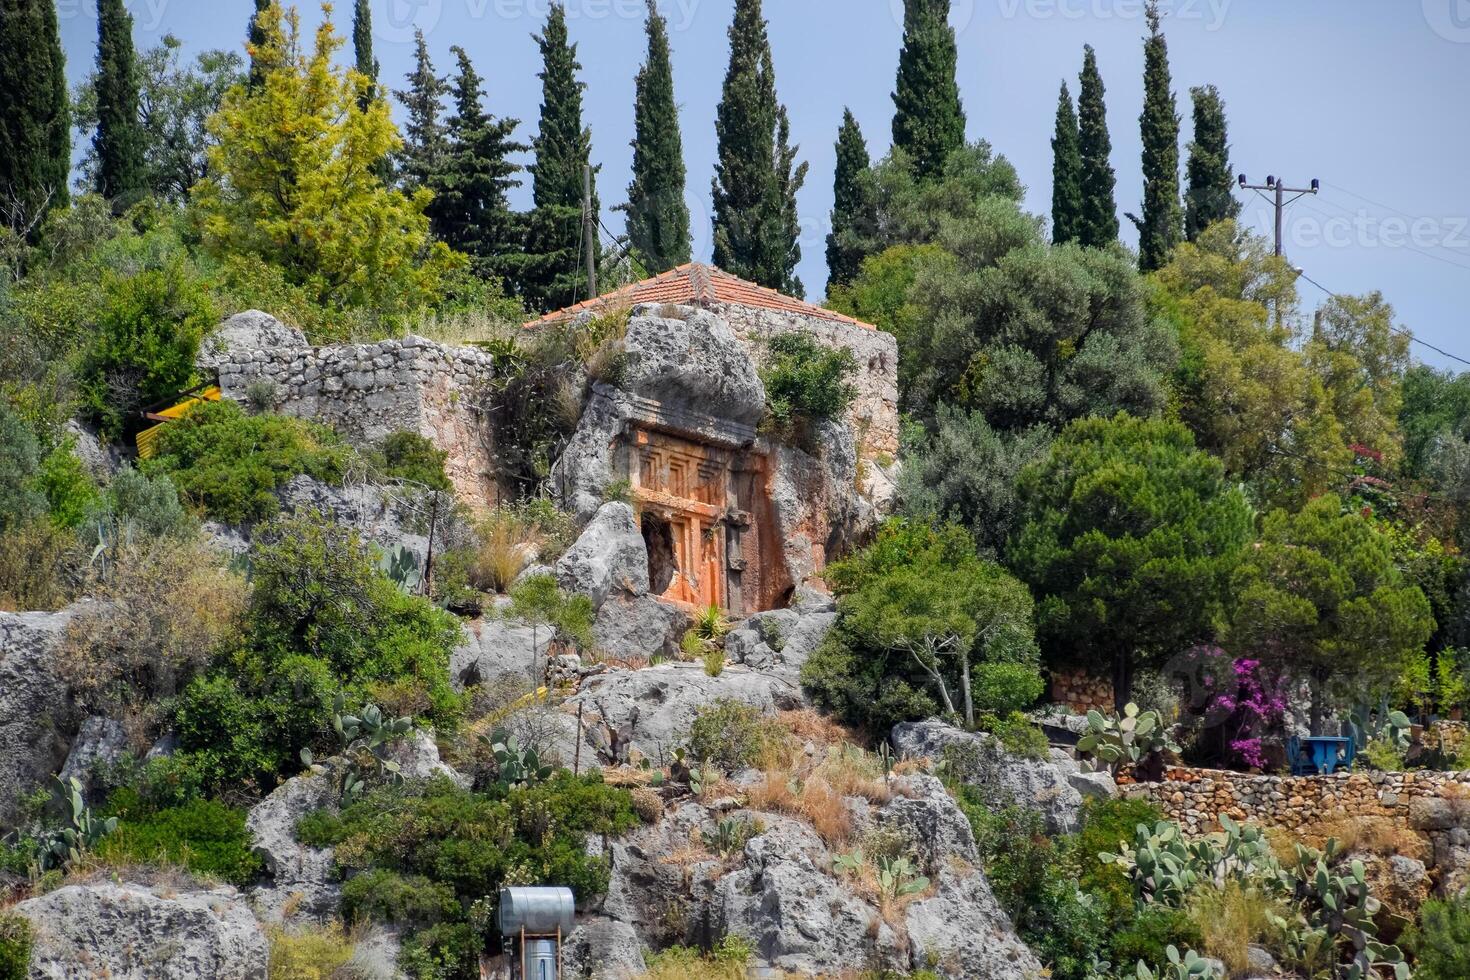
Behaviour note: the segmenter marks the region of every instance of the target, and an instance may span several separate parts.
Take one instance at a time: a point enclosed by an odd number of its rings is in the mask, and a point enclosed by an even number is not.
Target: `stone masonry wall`
[[[756,361],[762,360],[758,341],[780,333],[798,331],[809,335],[819,343],[835,348],[846,348],[853,353],[857,370],[852,380],[856,396],[849,410],[849,422],[857,439],[859,452],[864,458],[886,463],[897,456],[900,435],[897,381],[898,352],[895,338],[890,334],[866,327],[822,318],[734,304],[715,304],[711,310],[727,321],[741,339],[754,345]]]
[[[493,433],[489,420],[476,410],[478,387],[491,375],[492,355],[472,348],[450,348],[417,336],[375,343],[328,347],[231,352],[218,369],[223,396],[243,402],[257,382],[271,383],[277,412],[310,419],[331,426],[353,445],[368,446],[399,430],[413,431],[429,439],[447,453],[446,472],[461,497],[474,506],[489,506],[498,499],[492,463]]]
[[[1225,771],[1171,768],[1164,782],[1134,784],[1122,787],[1127,796],[1148,800],[1160,809],[1166,819],[1176,821],[1187,836],[1198,836],[1219,830],[1219,815],[1225,814],[1238,821],[1296,830],[1318,823],[1366,818],[1390,818],[1427,839],[1430,849],[1430,866],[1439,870],[1441,893],[1454,894],[1470,882],[1470,772],[1356,772],[1304,777],[1263,776]]]
[[[1114,711],[1114,694],[1111,680],[1093,675],[1083,670],[1052,670],[1047,698],[1050,702],[1067,706],[1072,713],[1081,714],[1093,709],[1108,713]]]

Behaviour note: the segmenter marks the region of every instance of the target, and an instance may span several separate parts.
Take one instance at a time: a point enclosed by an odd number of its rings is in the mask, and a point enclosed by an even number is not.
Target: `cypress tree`
[[[248,84],[251,89],[256,89],[264,82],[265,68],[257,61],[256,54],[266,39],[266,33],[260,22],[260,17],[270,9],[272,0],[254,0],[254,12],[249,22],[247,32],[247,44],[251,59]]]
[[[139,98],[132,33],[132,17],[124,8],[122,0],[99,0],[99,38],[95,84],[98,124],[93,140],[98,162],[96,178],[98,194],[122,207],[132,203],[148,189],[144,159],[144,136],[139,115]]]
[[[582,93],[585,86],[577,78],[576,46],[569,42],[564,4],[553,3],[543,32],[535,37],[543,58],[540,128],[534,142],[535,159],[531,165],[533,201],[520,285],[525,300],[535,308],[548,309],[581,299],[586,282],[582,268],[582,208],[584,171],[591,157],[591,134],[582,123]],[[596,222],[599,206],[594,185],[591,204],[592,220]]]
[[[827,261],[829,269],[828,292],[834,286],[848,284],[857,276],[866,254],[860,243],[862,236],[872,234],[877,222],[876,206],[870,181],[871,163],[869,151],[857,120],[849,108],[845,110],[836,145],[836,167],[834,181],[834,206],[831,216],[832,230],[827,239]]]
[[[686,177],[681,133],[674,93],[670,48],[666,20],[658,14],[654,0],[648,0],[647,36],[648,40],[647,60],[636,77],[635,122],[633,177],[628,190],[627,232],[634,255],[650,273],[658,273],[688,262],[691,256],[690,214],[684,198]]]
[[[1140,119],[1143,150],[1142,165],[1145,184],[1141,220],[1138,224],[1140,236],[1140,269],[1145,272],[1160,268],[1183,236],[1179,180],[1179,119],[1172,87],[1166,39],[1161,31],[1157,4],[1151,1],[1145,8],[1150,34],[1145,41],[1144,106]]]
[[[713,185],[714,262],[725,270],[774,289],[789,291],[799,285],[793,274],[800,253],[795,231],[794,199],[807,171],[805,165],[793,169],[796,150],[777,140],[783,114],[777,102],[769,40],[760,0],[737,0],[730,35],[730,59],[717,112],[718,157]]]
[[[399,154],[398,167],[405,189],[411,192],[425,187],[435,189],[436,178],[443,172],[448,149],[442,115],[444,97],[448,90],[445,78],[435,73],[422,30],[415,33],[415,68],[405,76],[408,86],[405,90],[396,91],[395,96],[407,110],[408,118],[404,128],[404,145]],[[427,209],[435,235],[441,235],[443,218],[440,203],[437,199]]]
[[[780,225],[778,235],[773,246],[784,251],[778,253],[779,269],[783,271],[784,284],[779,289],[791,296],[805,297],[803,281],[794,273],[802,258],[800,243],[800,219],[796,194],[804,182],[810,166],[805,162],[797,163],[799,147],[790,144],[790,124],[787,108],[782,104],[778,109],[776,148],[776,173],[780,207]]]
[[[893,101],[896,110],[893,122],[893,145],[905,151],[921,179],[941,173],[950,154],[964,145],[966,117],[962,106],[957,79],[957,44],[955,32],[948,22],[950,0],[905,0],[904,34]]]
[[[70,169],[70,126],[69,101],[55,5],[51,0],[0,0],[0,93],[0,187],[1,220],[17,230],[34,234],[45,211],[68,202],[67,180]]]
[[[371,88],[362,95],[358,102],[364,111],[376,96],[376,85],[379,75],[380,65],[373,52],[370,0],[356,0],[353,21],[353,42],[356,70],[372,83]]]
[[[1187,164],[1188,188],[1186,199],[1186,238],[1193,243],[1210,223],[1225,219],[1238,217],[1241,205],[1233,196],[1234,181],[1229,158],[1228,135],[1224,104],[1215,85],[1192,88],[1194,130]]]
[[[1082,164],[1082,206],[1077,239],[1084,246],[1101,247],[1117,240],[1119,226],[1114,195],[1115,174],[1109,160],[1111,147],[1106,118],[1105,88],[1098,70],[1095,52],[1088,44],[1085,48],[1084,66],[1080,76],[1079,111],[1079,141]]]
[[[444,169],[435,182],[443,216],[442,239],[450,246],[473,257],[476,271],[483,275],[506,275],[507,257],[518,249],[518,223],[507,202],[507,192],[521,183],[515,176],[522,168],[508,159],[509,155],[529,149],[512,138],[520,120],[495,118],[483,109],[483,83],[463,48],[456,46],[451,49],[459,62],[453,88],[455,112],[447,121],[449,151]]]
[[[1077,241],[1080,234],[1082,203],[1082,162],[1078,120],[1067,85],[1064,81],[1061,87],[1052,147],[1053,151],[1052,239],[1055,244]]]

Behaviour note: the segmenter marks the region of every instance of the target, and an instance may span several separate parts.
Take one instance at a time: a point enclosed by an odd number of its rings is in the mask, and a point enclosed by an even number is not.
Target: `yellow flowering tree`
[[[208,126],[219,142],[209,150],[210,176],[194,187],[192,197],[205,244],[221,254],[248,256],[282,269],[290,282],[305,289],[322,304],[368,307],[389,313],[435,301],[444,275],[467,264],[463,256],[431,239],[425,209],[433,195],[425,189],[410,195],[384,185],[379,162],[402,145],[385,100],[360,98],[374,83],[360,72],[332,64],[332,55],[343,43],[331,24],[331,4],[323,4],[323,20],[310,55],[302,50],[298,13],[272,1],[259,17],[259,43],[251,45],[251,57],[263,75],[261,85],[233,87]]]

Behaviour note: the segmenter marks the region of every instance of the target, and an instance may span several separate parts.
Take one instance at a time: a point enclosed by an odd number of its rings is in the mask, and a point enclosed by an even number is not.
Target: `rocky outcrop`
[[[626,923],[600,916],[591,916],[583,919],[563,943],[563,977],[567,980],[634,980],[646,971],[643,947],[635,930]]]
[[[835,602],[828,596],[817,593],[805,593],[789,608],[757,613],[740,624],[726,636],[725,647],[728,659],[755,669],[777,673],[794,682],[798,681],[801,668],[811,653],[819,646],[835,623],[837,616]]]
[[[464,639],[450,656],[450,681],[460,690],[491,682],[505,675],[515,675],[527,683],[539,674],[539,666],[544,660],[551,631],[545,627],[535,629],[522,621],[497,615],[467,622],[463,625]]]
[[[592,630],[594,646],[605,656],[617,659],[650,658],[654,656],[678,657],[680,641],[690,625],[690,617],[679,608],[648,595],[634,597],[616,597],[605,603],[598,611]]]
[[[1083,796],[1116,797],[1118,790],[1106,773],[1082,773],[1075,762],[1060,752],[1051,752],[1046,759],[1028,759],[1009,752],[991,735],[967,732],[934,719],[895,726],[889,740],[900,756],[938,760],[949,754],[962,782],[984,788],[996,799],[1032,809],[1042,815],[1049,834],[1072,833],[1079,829]]]
[[[235,889],[178,888],[127,883],[97,882],[69,885],[19,904],[14,909],[31,922],[34,940],[29,977],[33,980],[76,980],[81,977],[106,977],[112,980],[255,980],[266,975],[268,955],[267,937]]]
[[[599,610],[612,596],[638,597],[649,592],[649,572],[648,551],[632,508],[626,503],[610,502],[601,506],[578,539],[556,563],[555,573],[561,588],[569,593],[586,595]]]
[[[71,739],[63,724],[66,687],[49,661],[50,653],[72,618],[74,607],[59,612],[0,613],[0,830],[10,825],[17,818],[16,798],[50,779],[66,758]]]
[[[723,814],[696,802],[684,802],[660,821],[610,845],[611,882],[599,914],[629,926],[636,936],[654,945],[696,941],[729,932],[746,936],[753,944],[758,965],[808,975],[835,975],[878,967],[901,972],[930,967],[945,977],[972,980],[1013,980],[1039,974],[1041,966],[1017,936],[976,864],[977,848],[967,820],[936,779],[916,776],[894,778],[895,799],[870,814],[873,823],[899,831],[913,858],[932,882],[929,891],[892,907],[887,916],[833,866],[837,852],[803,822],[786,815],[735,809]],[[755,831],[740,851],[723,857],[701,847],[722,819],[744,823]]]
[[[583,709],[586,746],[607,761],[627,761],[631,749],[659,762],[668,762],[675,748],[684,743],[699,709],[721,699],[731,699],[752,705],[768,713],[803,705],[800,688],[775,676],[732,666],[716,677],[710,677],[699,664],[671,663],[634,671],[614,671],[586,678],[577,694],[562,706],[562,715],[575,715],[579,707]]]
[[[256,310],[249,310],[230,317],[222,322],[201,344],[196,359],[196,367],[209,372],[229,361],[232,354],[270,351],[287,352],[306,349],[309,345],[303,332],[296,327],[288,326],[269,314]]]
[[[305,774],[288,779],[248,812],[246,826],[252,837],[254,850],[264,861],[267,881],[252,891],[251,898],[258,915],[267,922],[279,922],[288,917],[323,921],[337,915],[341,889],[333,867],[332,849],[311,847],[300,842],[296,834],[296,823],[307,814],[337,804],[335,780],[330,772]]]
[[[60,772],[60,777],[64,782],[76,778],[84,787],[89,785],[97,771],[118,761],[127,749],[127,738],[123,727],[118,721],[95,715],[83,722]]]

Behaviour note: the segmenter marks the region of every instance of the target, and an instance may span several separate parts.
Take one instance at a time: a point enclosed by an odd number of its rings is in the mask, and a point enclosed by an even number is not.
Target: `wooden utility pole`
[[[1302,189],[1290,188],[1273,176],[1268,176],[1264,185],[1252,185],[1248,183],[1246,174],[1240,174],[1239,179],[1239,187],[1244,190],[1267,191],[1274,192],[1275,228],[1275,256],[1283,256],[1284,211],[1286,206],[1303,196],[1317,194],[1320,189],[1320,180],[1312,179],[1309,188]],[[1296,194],[1291,200],[1285,200],[1285,194]]]

